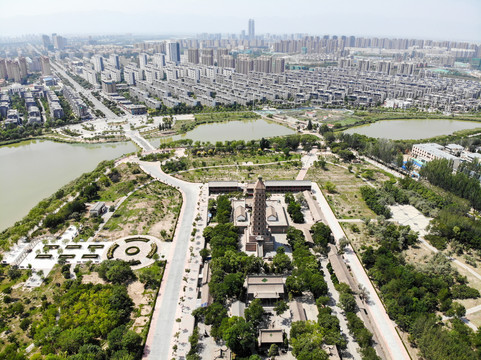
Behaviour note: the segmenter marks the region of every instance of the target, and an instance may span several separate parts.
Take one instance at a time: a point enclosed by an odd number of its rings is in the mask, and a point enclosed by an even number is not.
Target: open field
[[[318,122],[321,124],[339,124],[340,126],[344,126],[349,125],[361,120],[362,118],[354,115],[353,111],[347,110],[338,110],[336,109],[332,110],[322,109],[317,110],[309,111],[291,111],[287,112],[287,114],[297,119],[304,121],[310,120],[315,123]],[[307,113],[311,114],[308,117]]]
[[[172,237],[177,219],[181,206],[182,198],[180,193],[176,190],[159,182],[153,182],[140,189],[134,193],[126,200],[122,204],[116,211],[112,217],[97,236],[112,239],[116,239],[130,235],[143,234],[155,236],[169,241]]]
[[[174,175],[178,178],[191,182],[227,181],[242,181],[253,182],[258,176],[262,176],[266,180],[291,180],[295,179],[301,167],[298,160],[290,162],[265,165],[228,166],[219,168],[212,168],[193,170]]]
[[[287,159],[282,153],[267,153],[260,155],[250,155],[245,153],[231,154],[226,154],[222,153],[211,156],[197,156],[189,155],[188,160],[191,168],[196,168],[208,166],[230,165],[247,165],[268,163],[289,160],[300,160],[301,155],[293,152]],[[191,152],[196,153],[195,148]]]
[[[324,193],[334,212],[337,218],[346,219],[359,219],[363,217],[375,218],[376,216],[367,206],[361,196],[359,188],[367,184],[361,178],[356,176],[356,173],[365,174],[367,170],[375,170],[366,174],[373,179],[372,182],[383,182],[389,178],[370,165],[353,165],[352,172],[342,167],[334,165],[328,164],[325,170],[314,167],[310,167],[305,179],[317,182]],[[323,187],[328,181],[334,184],[336,188],[336,192],[329,194]]]

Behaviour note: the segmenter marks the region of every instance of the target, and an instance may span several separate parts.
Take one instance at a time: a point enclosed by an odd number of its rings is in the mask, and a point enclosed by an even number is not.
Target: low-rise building
[[[7,116],[5,122],[6,125],[20,125],[21,123],[21,119],[19,115],[18,110],[14,109],[10,109],[9,111],[8,109]]]
[[[274,304],[277,300],[285,298],[285,280],[283,276],[275,275],[248,275],[246,279],[244,284],[247,289],[247,297],[249,302],[255,299],[259,299],[265,304]]]
[[[107,210],[106,206],[104,202],[99,202],[95,204],[92,207],[89,212],[90,214],[90,216],[95,216],[93,217],[100,216],[107,211]]]
[[[448,160],[453,162],[453,167],[456,169],[460,162],[460,158],[451,154],[450,152],[446,151],[444,146],[434,143],[423,143],[421,144],[414,144],[412,148],[411,155],[415,159],[424,161],[425,162],[429,162],[433,160],[444,159]]]

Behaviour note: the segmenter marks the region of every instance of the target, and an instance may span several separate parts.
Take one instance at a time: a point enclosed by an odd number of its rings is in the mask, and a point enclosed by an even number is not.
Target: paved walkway
[[[183,196],[183,203],[173,241],[173,245],[169,254],[163,280],[161,285],[144,351],[144,359],[171,360],[172,344],[172,339],[178,329],[176,319],[179,315],[179,306],[183,311],[181,298],[185,284],[183,279],[185,275],[184,271],[190,244],[190,239],[193,228],[193,223],[197,213],[200,190],[200,184],[188,183],[166,174],[161,170],[159,162],[149,162],[137,161],[144,172],[161,181],[180,190]]]
[[[327,258],[322,258],[321,263],[322,269],[325,275],[324,278],[326,281],[328,288],[329,295],[331,299],[331,303],[329,305],[332,310],[332,315],[337,317],[339,319],[339,323],[342,333],[345,337],[347,341],[347,348],[344,352],[348,352],[351,356],[347,358],[360,359],[362,358],[359,353],[357,344],[350,334],[348,329],[347,322],[343,314],[343,311],[338,307],[339,299],[339,294],[334,285],[330,277],[330,274],[327,268],[328,260]]]
[[[202,259],[200,255],[200,251],[204,246],[205,240],[202,235],[204,229],[207,225],[208,185],[202,185],[200,195],[200,200],[197,206],[197,210],[201,220],[196,221],[195,227],[196,231],[195,238],[192,235],[189,249],[191,254],[186,258],[185,265],[183,288],[179,296],[180,300],[175,317],[182,320],[176,323],[176,332],[180,335],[172,337],[171,348],[176,345],[178,349],[170,354],[169,358],[185,359],[190,349],[190,344],[188,340],[193,331],[195,323],[195,319],[192,315],[192,311],[200,306],[197,297],[197,285],[200,272],[200,266],[202,263]]]
[[[309,153],[303,156],[302,156],[301,160],[302,164],[302,168],[298,174],[296,178],[296,180],[303,180],[305,177],[309,169],[318,158],[317,153],[317,149],[312,149]]]
[[[145,151],[153,151],[157,149],[143,137],[140,135],[139,131],[125,131],[125,135]]]
[[[369,313],[375,327],[377,328],[381,344],[388,358],[397,360],[406,359],[411,359],[395,328],[396,324],[390,319],[381,301],[358,258],[350,246],[347,246],[344,258],[346,262],[349,266],[358,283],[364,286],[367,290],[370,300],[366,305],[366,309]],[[339,223],[322,193],[317,184],[313,183],[313,192],[316,198],[319,203],[327,222],[333,233],[336,242],[345,237],[345,235]]]

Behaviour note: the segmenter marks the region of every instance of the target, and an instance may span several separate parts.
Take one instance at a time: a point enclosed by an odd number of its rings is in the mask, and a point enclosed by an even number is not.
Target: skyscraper
[[[180,44],[177,42],[169,42],[167,45],[167,57],[168,61],[171,61],[176,63],[177,64],[181,63],[180,62]]]
[[[51,38],[47,35],[42,35],[42,39],[44,48],[47,49],[49,48],[51,44],[50,39]]]
[[[254,40],[255,38],[255,24],[254,19],[249,19],[248,24],[248,36],[249,40]]]

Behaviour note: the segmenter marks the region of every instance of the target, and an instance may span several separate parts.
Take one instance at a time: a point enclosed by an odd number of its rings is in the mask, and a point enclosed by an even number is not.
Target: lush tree
[[[340,294],[339,299],[340,304],[342,308],[345,312],[355,312],[357,308],[357,306],[355,298],[351,293],[347,292],[344,292]]]
[[[285,254],[285,251],[283,247],[279,247],[276,251],[276,255],[274,255],[272,263],[273,267],[275,273],[283,273],[292,269],[292,264],[290,259],[288,255]]]
[[[260,299],[254,299],[245,310],[245,317],[246,321],[251,322],[254,327],[257,328],[262,321],[264,316],[266,315]]]
[[[331,194],[336,192],[336,188],[335,184],[329,181],[327,181],[324,185],[324,187],[328,193],[332,193]]]
[[[286,301],[282,300],[278,300],[275,304],[274,310],[276,314],[276,315],[280,315],[284,313],[285,311],[289,309],[289,307]]]
[[[117,284],[127,283],[132,281],[136,278],[129,264],[122,260],[106,260],[99,265],[97,269],[99,276],[103,279],[112,283]]]
[[[228,319],[228,326],[225,330],[223,334],[223,338],[229,348],[235,353],[240,356],[247,356],[251,354],[255,347],[256,342],[256,338],[255,331],[252,325],[240,317],[233,317]]]

